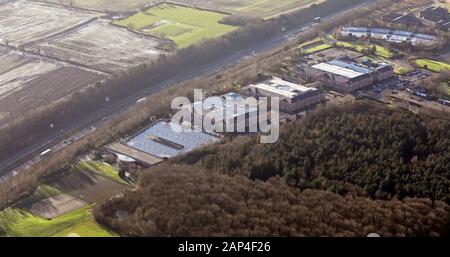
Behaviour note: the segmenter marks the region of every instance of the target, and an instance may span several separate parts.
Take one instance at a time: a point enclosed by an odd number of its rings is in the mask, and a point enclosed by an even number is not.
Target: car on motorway
[[[48,149],[44,151],[39,155],[41,156],[45,156],[49,154],[52,150],[50,149]]]

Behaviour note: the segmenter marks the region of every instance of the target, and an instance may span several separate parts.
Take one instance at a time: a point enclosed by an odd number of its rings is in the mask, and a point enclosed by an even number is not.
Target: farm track
[[[0,113],[8,113],[7,117],[3,118],[7,120],[14,118],[28,111],[39,107],[46,103],[50,103],[63,98],[81,89],[102,79],[104,76],[70,67],[61,67],[37,78],[23,85],[22,89],[7,96],[1,99],[0,100]]]

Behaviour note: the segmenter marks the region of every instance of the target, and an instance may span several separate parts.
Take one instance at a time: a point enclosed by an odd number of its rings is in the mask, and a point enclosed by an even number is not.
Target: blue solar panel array
[[[216,142],[220,140],[218,137],[189,128],[184,127],[176,123],[162,122],[156,124],[127,142],[127,145],[131,147],[147,153],[160,158],[171,158],[191,151],[198,147]],[[179,150],[152,140],[155,136],[183,146],[183,149]]]

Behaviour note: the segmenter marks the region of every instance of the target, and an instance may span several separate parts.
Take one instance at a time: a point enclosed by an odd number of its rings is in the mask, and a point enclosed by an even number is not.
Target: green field
[[[30,205],[44,199],[60,194],[61,192],[57,189],[53,187],[47,185],[41,184],[38,188],[34,194],[26,198],[19,202],[20,207],[21,206]]]
[[[413,69],[409,67],[398,67],[397,69],[397,66],[394,70],[394,73],[398,75],[403,75],[414,70],[415,69]]]
[[[81,161],[75,165],[75,168],[81,170],[88,170],[100,175],[104,176],[122,184],[123,184],[130,185],[122,179],[120,178],[119,174],[118,169],[104,162],[92,161]]]
[[[175,42],[179,48],[184,48],[196,43],[206,38],[213,38],[221,36],[238,28],[236,27],[218,23],[227,15],[215,12],[201,10],[170,4],[162,4],[155,7],[151,8],[144,12],[140,12],[125,19],[115,21],[114,24],[152,35],[161,35],[166,36]]]
[[[19,208],[10,208],[0,212],[0,236],[16,236],[21,237],[25,236],[40,237],[44,237],[55,236],[64,237],[75,234],[84,237],[107,237],[116,236],[118,235],[102,227],[96,223],[92,214],[92,207],[90,206],[85,207],[52,220],[45,220]]]
[[[385,58],[390,58],[393,56],[392,52],[388,49],[382,46],[373,44],[367,46],[363,44],[356,43],[342,42],[337,42],[337,46],[338,46],[354,50],[363,53],[367,52],[367,50],[372,48],[375,47],[375,54],[378,56]]]
[[[61,216],[51,220],[47,220],[33,214],[26,210],[28,206],[41,200],[63,193],[59,190],[46,184],[41,184],[33,195],[25,198],[12,207],[0,212],[0,236],[9,236],[56,237],[76,236],[87,237],[103,237],[118,236],[117,234],[97,224],[92,213],[92,206],[86,206],[70,213]],[[117,169],[110,165],[102,162],[92,161],[81,161],[71,169],[74,171],[79,170],[88,170],[96,173],[124,184],[128,184],[119,177]]]
[[[428,59],[419,59],[415,60],[415,62],[418,67],[429,70],[435,72],[439,72],[450,71],[450,64],[443,62],[436,61]]]
[[[325,44],[320,44],[313,47],[309,48],[303,51],[306,52],[304,53],[311,54],[328,49],[332,47],[331,45],[324,43]]]

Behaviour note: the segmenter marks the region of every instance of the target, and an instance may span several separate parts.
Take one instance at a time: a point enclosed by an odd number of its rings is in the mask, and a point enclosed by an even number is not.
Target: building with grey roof
[[[277,77],[273,77],[261,82],[249,85],[241,89],[241,94],[248,96],[252,96],[256,98],[263,97],[271,98],[276,96],[280,102],[280,111],[290,114],[295,114],[300,112],[311,106],[321,102],[324,98],[324,95],[321,91],[314,87],[308,87],[289,82]]]
[[[326,63],[321,63],[308,67],[303,67],[299,68],[299,75],[307,79],[323,82],[322,83],[326,86],[330,87],[338,91],[345,92],[351,92],[371,85],[376,82],[391,78],[394,74],[394,69],[390,64],[384,63],[375,63],[369,60],[362,63],[360,63],[355,60],[348,58],[342,58]]]
[[[376,39],[382,40],[393,43],[409,43],[413,45],[432,45],[436,43],[436,37],[430,35],[411,32],[405,31],[394,30],[379,28],[355,27],[344,27],[341,31],[341,35],[345,37],[355,37],[359,38],[366,37],[370,37]]]
[[[202,146],[215,143],[220,141],[221,137],[215,134],[208,133],[186,126],[172,122],[160,121],[128,141],[126,144],[127,146],[155,157],[158,159],[171,158],[194,150]]]

